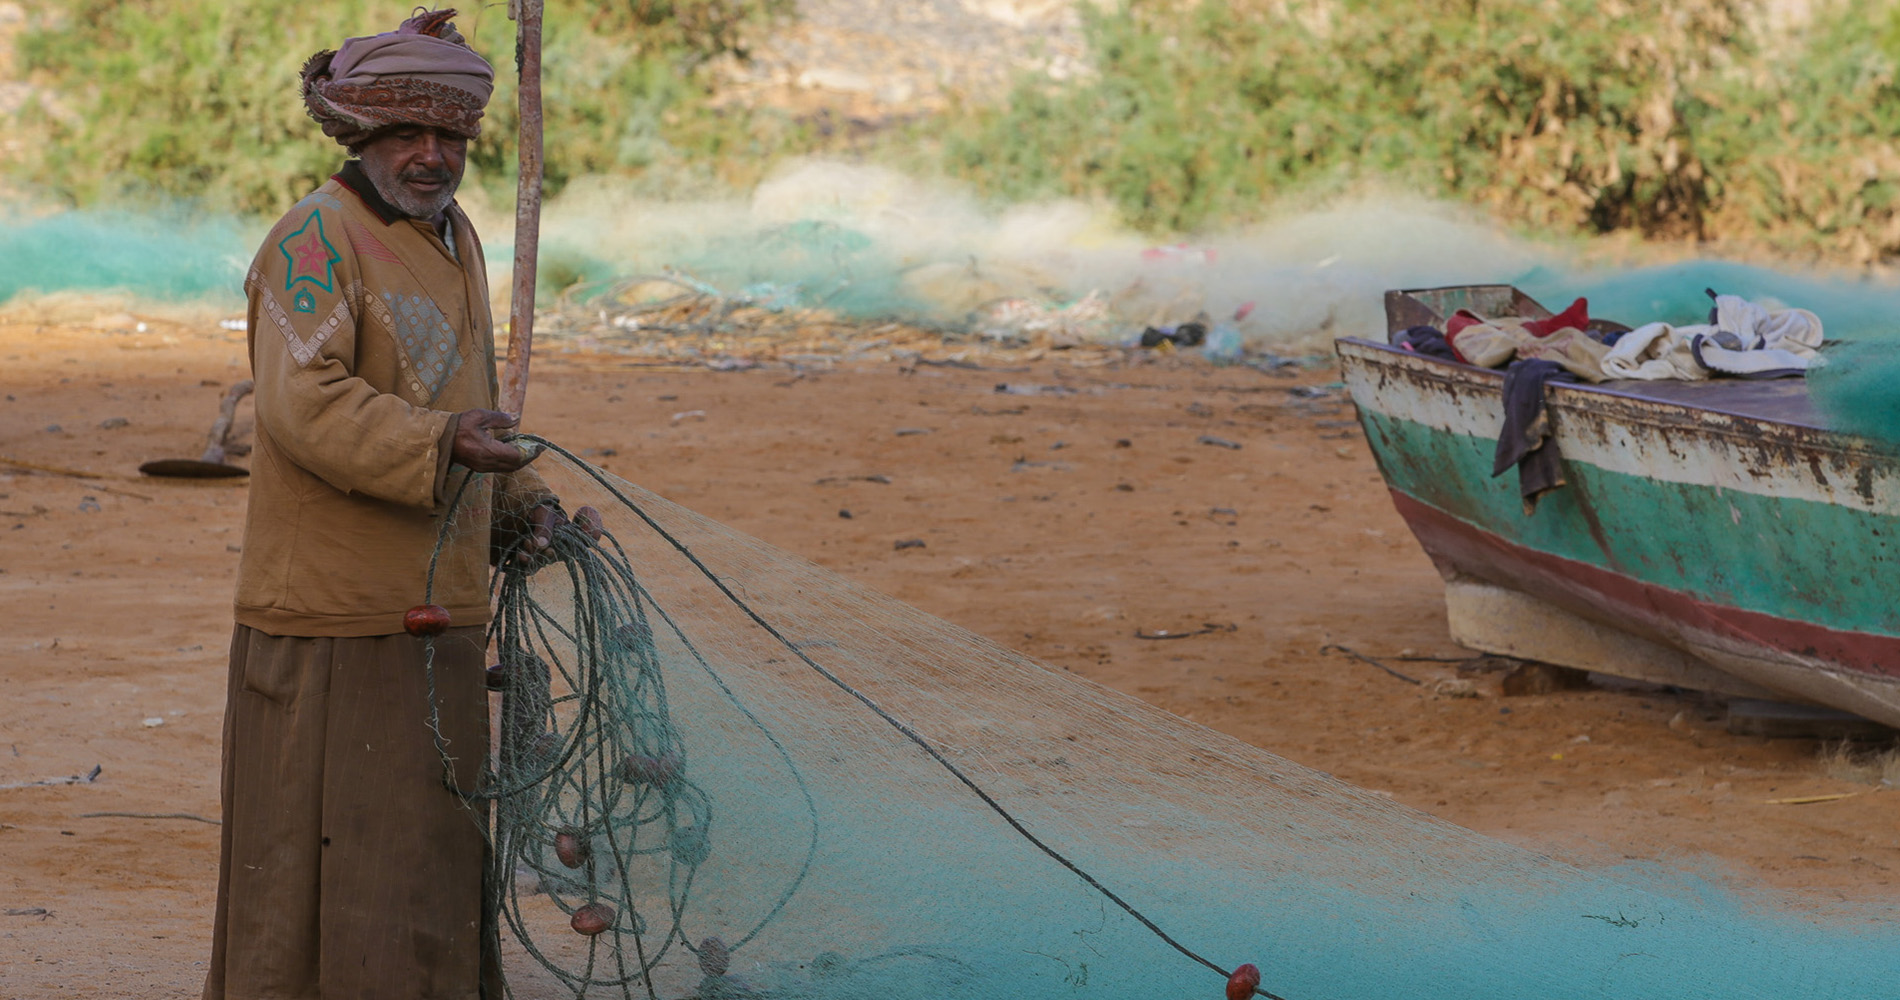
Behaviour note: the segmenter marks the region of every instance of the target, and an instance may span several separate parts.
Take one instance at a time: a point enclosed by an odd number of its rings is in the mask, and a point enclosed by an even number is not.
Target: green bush
[[[185,200],[209,209],[268,214],[295,200],[334,170],[342,154],[305,115],[298,94],[298,70],[311,53],[338,45],[344,36],[391,29],[414,8],[407,0],[308,0],[288,16],[281,5],[222,0],[70,0],[34,10],[40,23],[18,43],[22,65],[57,94],[67,113],[32,112],[26,125],[37,134],[39,153],[25,167],[29,182],[75,205],[152,195]],[[704,65],[711,57],[737,51],[746,25],[786,14],[790,0],[626,0],[612,4],[551,0],[547,8],[544,59],[548,188],[554,190],[580,174],[762,160],[768,150],[798,140],[796,125],[771,116],[721,113],[711,109]],[[463,12],[458,28],[498,69],[497,92],[471,157],[477,176],[498,187],[510,187],[514,160],[514,27],[498,2]]]
[[[1288,195],[1323,195],[1373,181],[1479,203],[1525,225],[1562,231],[1634,231],[1657,239],[1763,239],[1784,248],[1872,257],[1900,251],[1889,141],[1900,113],[1885,36],[1900,39],[1888,4],[1827,4],[1794,36],[1770,39],[1749,23],[1756,6],[1741,0],[1667,0],[1658,4],[1583,0],[1209,0],[1199,3],[1130,0],[1116,11],[1084,7],[1098,75],[1075,85],[1026,81],[1003,107],[971,109],[946,135],[947,168],[1006,200],[1064,193],[1105,199],[1144,230],[1188,232],[1249,220]]]
[[[1186,233],[1248,223],[1285,203],[1378,184],[1483,205],[1510,221],[1549,233],[1633,232],[1652,239],[1746,242],[1838,260],[1872,261],[1900,254],[1900,157],[1889,147],[1900,126],[1900,18],[1893,0],[1818,0],[1810,19],[1774,35],[1757,0],[1129,0],[1110,8],[1082,2],[1095,70],[1065,83],[1026,78],[1002,104],[968,104],[853,145],[859,153],[911,166],[939,165],[999,200],[1072,195],[1112,203],[1129,223],[1152,233]],[[354,33],[393,27],[412,7],[392,0],[311,0],[287,18],[279,7],[239,0],[36,0],[36,25],[20,42],[21,63],[58,97],[59,112],[32,111],[26,180],[75,205],[153,194],[221,210],[273,213],[333,170],[340,154],[302,113],[295,72],[308,55]],[[742,55],[747,38],[790,12],[791,0],[549,0],[546,72],[549,189],[588,173],[620,177],[651,193],[749,185],[783,156],[837,146],[816,127],[772,111],[721,106],[708,61]],[[459,27],[502,71],[472,175],[504,197],[511,191],[514,154],[513,29],[499,2],[463,13]]]

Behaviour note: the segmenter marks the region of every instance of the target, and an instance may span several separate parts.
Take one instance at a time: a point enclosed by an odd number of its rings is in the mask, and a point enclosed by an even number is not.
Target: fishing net
[[[1480,837],[1036,662],[694,514],[552,447],[536,464],[572,511],[586,504],[600,512],[598,541],[582,521],[558,531],[549,561],[532,569],[511,558],[495,581],[492,638],[500,686],[497,747],[476,797],[492,806],[491,931],[503,942],[511,996],[841,1000],[1221,997],[1238,966],[1258,965],[1261,995],[1307,998],[1862,997],[1883,994],[1900,964],[1900,942],[1878,913],[1774,916],[1683,880],[1675,890],[1580,870]]]
[[[1811,401],[1828,428],[1900,445],[1900,286],[1870,277],[1857,280],[1798,275],[1731,262],[1691,261],[1668,266],[1616,273],[1566,273],[1538,267],[1519,279],[1518,286],[1548,305],[1565,303],[1578,294],[1589,296],[1591,314],[1637,325],[1658,320],[1678,324],[1706,322],[1709,288],[1761,302],[1810,309],[1822,319],[1825,328],[1824,363],[1808,371],[1807,380]]]
[[[1055,344],[1132,342],[1149,326],[1171,327],[1199,318],[1228,323],[1254,349],[1320,351],[1336,335],[1379,335],[1381,293],[1390,288],[1509,282],[1554,307],[1586,295],[1595,314],[1629,323],[1698,321],[1709,309],[1705,288],[1812,309],[1822,316],[1831,342],[1870,340],[1896,331],[1900,292],[1891,282],[1820,273],[1804,275],[1722,261],[1698,260],[1641,269],[1582,268],[1564,256],[1437,209],[1412,205],[1367,205],[1289,216],[1194,243],[1159,246],[1073,205],[1019,206],[996,212],[891,171],[812,163],[760,186],[745,204],[627,202],[602,183],[552,203],[542,239],[542,294],[557,306],[540,329],[550,342],[631,355],[720,355],[752,341],[792,342],[828,325],[857,326],[868,343],[893,335],[883,324],[898,323],[977,342]],[[238,284],[265,221],[209,216],[179,205],[52,212],[0,211],[0,305],[22,292],[117,291],[168,301],[226,295]],[[487,226],[489,260],[499,265],[511,257],[504,226]],[[1838,408],[1851,415],[1867,409],[1857,401]],[[498,269],[490,285],[508,285]]]
[[[1634,326],[1656,321],[1683,324],[1706,322],[1710,304],[1705,288],[1762,302],[1810,309],[1822,318],[1829,341],[1855,341],[1900,331],[1900,286],[1872,278],[1796,274],[1733,262],[1706,260],[1694,260],[1663,266],[1629,270],[1586,270],[1534,267],[1512,282],[1541,302],[1559,308],[1577,296],[1588,296],[1591,315],[1609,318]]]
[[[197,218],[187,212],[77,211],[35,216],[11,212],[0,205],[0,304],[20,293],[117,290],[164,301],[192,300],[227,294],[240,285],[255,237],[250,228],[230,220]]]

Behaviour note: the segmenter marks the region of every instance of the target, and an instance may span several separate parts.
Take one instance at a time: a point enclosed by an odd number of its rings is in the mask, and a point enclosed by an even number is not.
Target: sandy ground
[[[1425,684],[1414,686],[1321,648],[1337,642],[1372,656],[1466,656],[1446,638],[1439,580],[1393,511],[1345,402],[1336,392],[1306,399],[1288,390],[1332,382],[1327,369],[1287,378],[1189,363],[1076,366],[1060,355],[1008,373],[886,363],[820,373],[602,371],[556,357],[538,363],[529,425],[623,475],[719,520],[1030,654],[1461,825],[1591,865],[1649,861],[1794,893],[1798,905],[1890,900],[1900,855],[1900,794],[1829,777],[1813,743],[1728,736],[1715,709],[1691,697],[1594,689],[1506,698],[1495,673],[1466,670],[1480,697],[1446,697],[1431,685],[1460,675],[1455,663],[1393,663]],[[197,455],[222,388],[244,377],[242,335],[153,319],[142,333],[125,317],[98,323],[0,322],[0,457],[97,472],[84,479],[0,466],[0,944],[0,998],[194,996],[203,972],[214,891],[217,826],[192,818],[132,818],[94,813],[186,814],[214,821],[230,590],[243,530],[244,483],[138,480],[140,460]],[[1136,631],[1196,629],[1206,622],[1237,627],[1176,641],[1138,640]],[[97,768],[98,779],[83,785],[10,787]],[[999,394],[997,383],[1065,386],[1073,393]],[[1854,796],[1805,806],[1766,800],[1835,793]],[[819,484],[820,478],[876,475],[891,483]],[[1241,447],[1196,443],[1208,434]]]

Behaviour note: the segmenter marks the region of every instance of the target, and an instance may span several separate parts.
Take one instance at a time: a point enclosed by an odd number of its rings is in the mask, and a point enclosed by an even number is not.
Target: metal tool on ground
[[[230,440],[238,401],[252,392],[254,385],[250,379],[235,383],[226,393],[220,405],[220,412],[209,433],[205,450],[198,459],[162,459],[145,462],[139,468],[141,473],[151,476],[182,478],[227,478],[248,476],[248,469],[228,463],[227,457],[249,454],[249,445]]]

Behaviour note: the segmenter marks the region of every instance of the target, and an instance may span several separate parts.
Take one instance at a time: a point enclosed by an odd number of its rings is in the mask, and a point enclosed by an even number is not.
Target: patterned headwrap
[[[338,143],[351,147],[369,138],[378,129],[398,124],[426,125],[472,140],[480,134],[480,120],[493,89],[494,68],[467,45],[450,21],[457,11],[449,9],[423,13],[404,21],[394,32],[347,39],[338,50],[317,52],[302,68],[302,95],[308,112]]]

